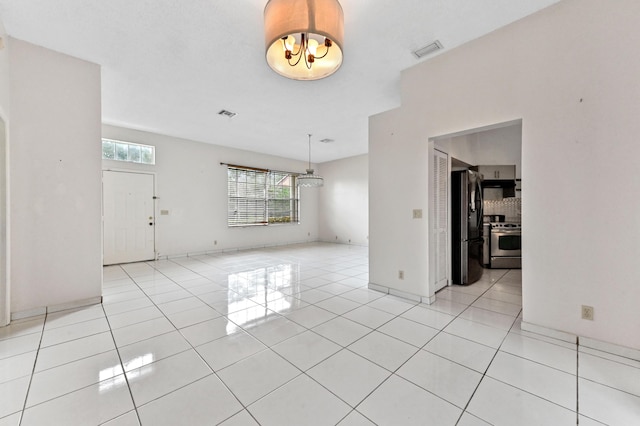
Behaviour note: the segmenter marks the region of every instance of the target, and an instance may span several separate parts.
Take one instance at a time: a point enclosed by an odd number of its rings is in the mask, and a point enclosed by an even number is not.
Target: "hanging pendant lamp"
[[[323,178],[317,175],[314,175],[314,169],[311,169],[311,134],[308,134],[309,142],[309,158],[308,169],[306,169],[306,174],[298,175],[296,179],[298,187],[322,187],[324,182]]]
[[[342,8],[338,0],[269,0],[265,7],[264,14],[266,59],[269,66],[277,73],[288,78],[298,80],[317,80],[327,77],[335,72],[342,64],[342,51],[344,32],[344,18]]]

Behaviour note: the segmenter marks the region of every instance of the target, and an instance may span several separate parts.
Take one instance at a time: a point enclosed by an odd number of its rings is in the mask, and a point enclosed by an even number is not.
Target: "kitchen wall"
[[[401,77],[402,107],[370,118],[369,168],[377,170],[370,180],[370,282],[416,294],[433,294],[424,260],[430,257],[428,220],[413,220],[409,209],[427,205],[429,198],[429,138],[522,118],[522,178],[526,185],[523,237],[526,244],[523,254],[523,313],[525,323],[640,349],[640,318],[635,301],[640,300],[640,273],[632,266],[636,260],[639,217],[634,211],[632,194],[640,194],[640,181],[637,172],[640,96],[640,58],[636,53],[640,29],[636,23],[640,12],[640,3],[634,0],[620,0],[612,4],[595,0],[566,0],[405,71]],[[581,304],[595,307],[594,321],[580,319]],[[398,269],[405,269],[405,277],[416,277],[399,282],[395,277]],[[613,226],[598,226],[604,217]]]
[[[319,234],[322,241],[362,245],[368,246],[368,155],[362,155],[319,164],[318,171],[324,178],[324,186],[319,192],[320,213],[319,218]]]
[[[325,188],[301,188],[301,223],[297,225],[286,225],[232,228],[227,227],[227,168],[220,162],[263,168],[297,172],[304,172],[307,167],[307,162],[293,160],[166,136],[107,125],[102,126],[102,137],[156,146],[156,162],[154,166],[107,160],[102,161],[102,169],[143,171],[155,174],[157,203],[156,208],[156,248],[161,256],[171,256],[208,251],[225,250],[312,241],[319,240],[318,217],[318,195]],[[159,215],[159,210],[169,210],[169,215]]]
[[[516,179],[521,179],[522,159],[521,161],[522,133],[522,123],[476,133],[470,135],[472,140],[471,144],[474,154],[475,164],[480,165],[516,165]]]
[[[521,180],[522,123],[518,122],[485,130],[467,130],[464,134],[450,137],[444,136],[434,138],[437,145],[443,148],[453,157],[472,165],[516,165],[516,178]]]
[[[9,134],[10,156],[9,165],[10,195],[11,313],[35,310],[31,313],[43,312],[43,307],[90,299],[98,301],[101,294],[102,275],[101,260],[101,221],[100,132],[101,102],[100,69],[97,65],[15,39],[10,39],[10,123]]]

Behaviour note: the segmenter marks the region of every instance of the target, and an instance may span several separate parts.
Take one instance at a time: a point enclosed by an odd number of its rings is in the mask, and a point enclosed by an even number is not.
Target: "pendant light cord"
[[[308,165],[308,169],[311,169],[310,163],[311,159],[311,141],[310,141],[312,134],[308,134],[309,152],[309,158]]]

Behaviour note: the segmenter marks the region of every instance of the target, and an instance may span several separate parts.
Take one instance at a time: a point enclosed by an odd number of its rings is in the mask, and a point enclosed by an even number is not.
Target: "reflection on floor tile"
[[[438,293],[435,304],[425,305],[368,289],[368,248],[335,244],[311,243],[104,267],[103,305],[94,305],[20,320],[0,329],[0,426],[102,424],[113,426],[218,424],[226,426],[277,425],[332,425],[351,426],[431,424],[448,426],[535,425],[640,425],[640,362],[581,346],[522,330],[521,271],[486,269],[480,281],[468,286],[449,286]]]

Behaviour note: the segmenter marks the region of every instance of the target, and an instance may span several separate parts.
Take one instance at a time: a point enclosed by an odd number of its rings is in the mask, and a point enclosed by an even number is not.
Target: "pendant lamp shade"
[[[264,11],[266,61],[270,67],[279,74],[291,79],[302,80],[317,80],[333,74],[342,64],[342,50],[344,34],[343,24],[344,20],[342,7],[337,0],[269,0]]]

